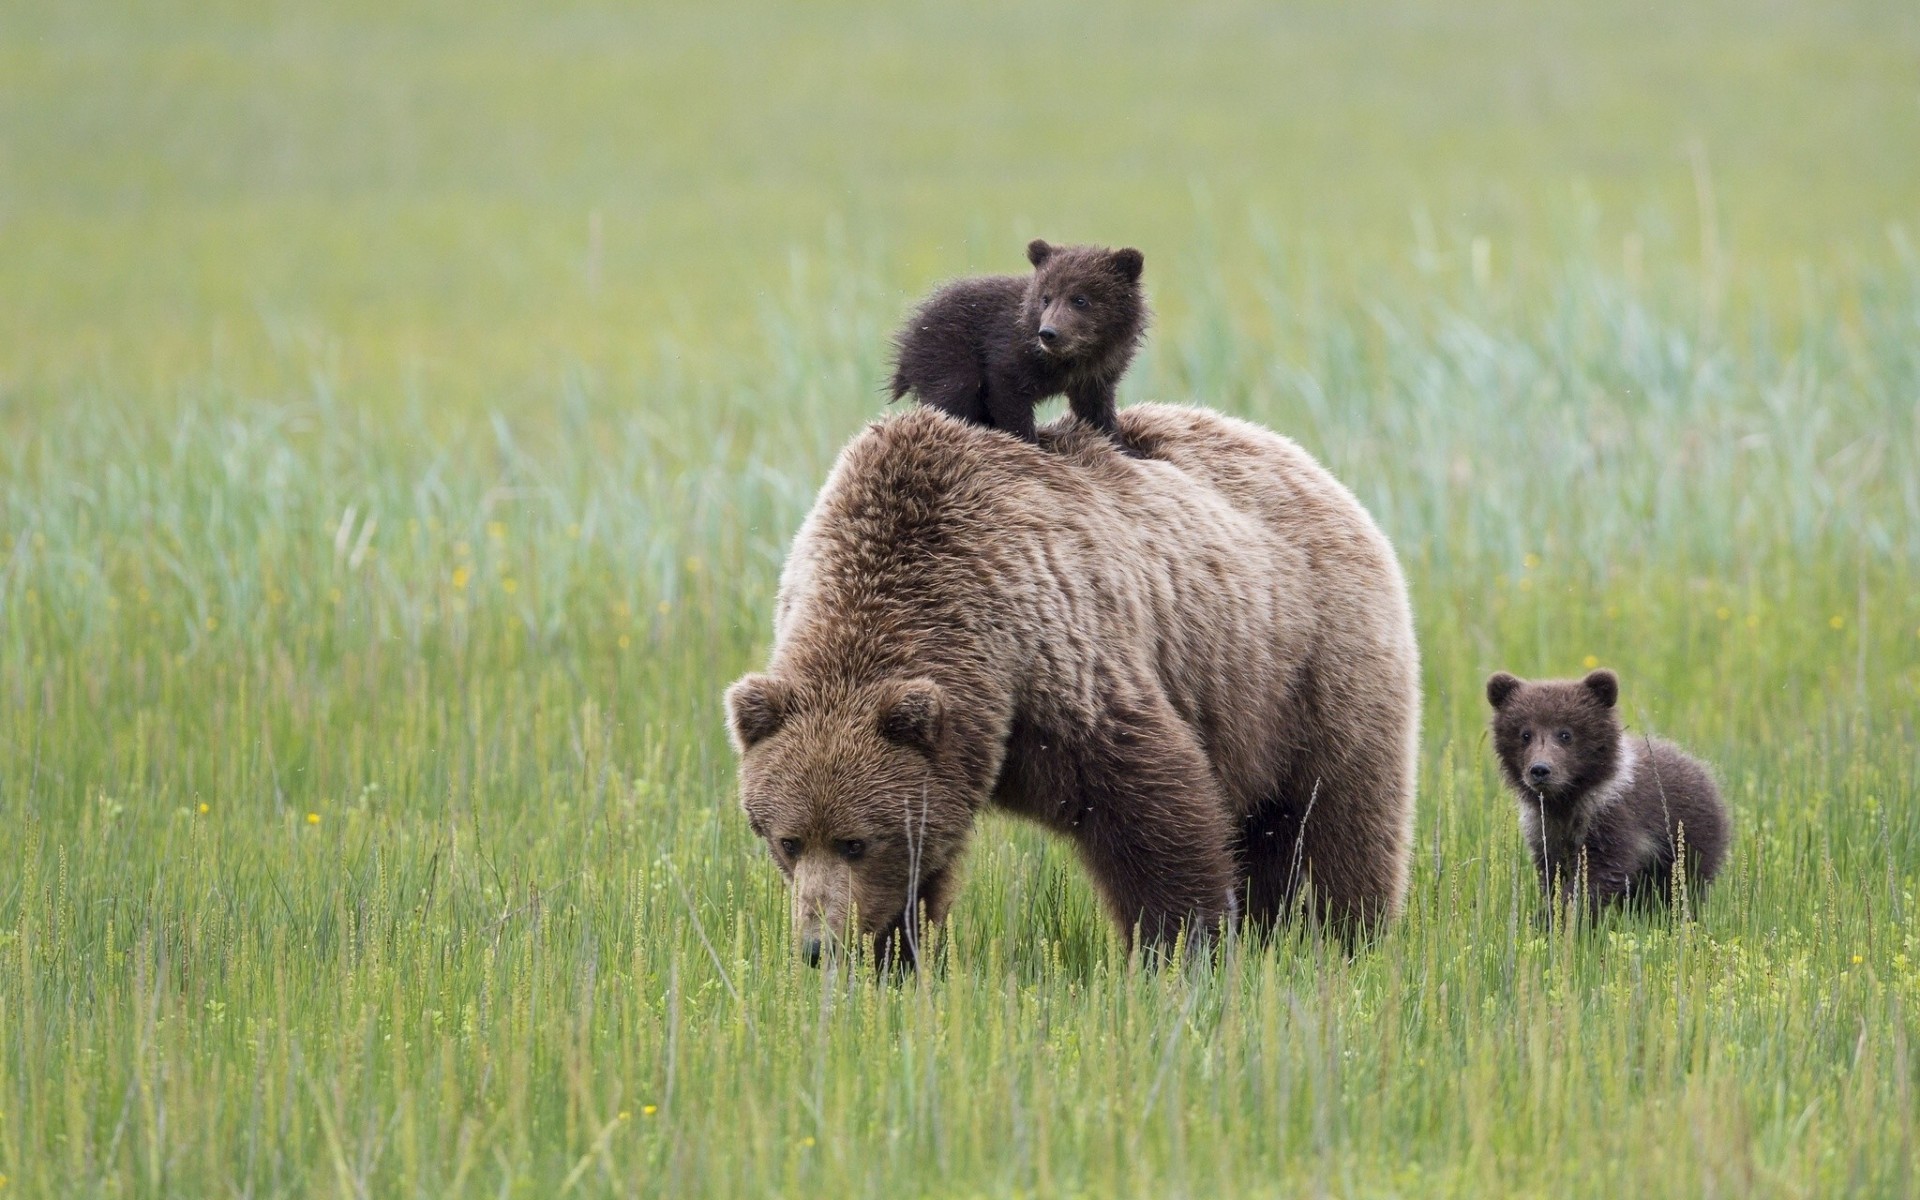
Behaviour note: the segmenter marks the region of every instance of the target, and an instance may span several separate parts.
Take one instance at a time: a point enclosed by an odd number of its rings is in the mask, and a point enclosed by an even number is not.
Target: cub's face
[[[941,768],[947,725],[943,692],[933,681],[918,677],[835,691],[801,689],[770,675],[748,675],[729,688],[726,699],[732,738],[740,756],[740,800],[752,830],[764,843],[790,886],[795,945],[813,965],[857,934],[872,938],[879,957],[910,956],[919,918],[941,919],[950,893],[950,870],[972,823],[967,794],[944,779]]]
[[[1025,300],[1025,317],[1042,353],[1068,361],[1097,349],[1130,342],[1138,333],[1144,320],[1145,304],[1140,285],[1144,257],[1134,248],[1111,251],[1096,247],[1055,247],[1036,239],[1027,250],[1035,269]]]
[[[1615,706],[1619,685],[1612,671],[1599,670],[1580,680],[1528,682],[1502,671],[1487,681],[1487,697],[1493,709],[1491,727],[1495,750],[1509,784],[1521,792],[1552,800],[1579,794],[1610,776],[1617,762],[1621,728]]]

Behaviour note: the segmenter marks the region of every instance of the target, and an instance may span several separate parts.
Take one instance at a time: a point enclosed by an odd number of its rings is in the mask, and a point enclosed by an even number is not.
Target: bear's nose
[[[1543,762],[1536,762],[1531,765],[1528,770],[1529,777],[1536,782],[1545,780],[1551,773],[1551,767]]]
[[[822,939],[816,935],[809,935],[803,941],[801,951],[804,960],[809,967],[819,967],[823,951]]]
[[[1042,325],[1038,331],[1038,335],[1043,342],[1052,343],[1058,337],[1058,331],[1053,325]]]

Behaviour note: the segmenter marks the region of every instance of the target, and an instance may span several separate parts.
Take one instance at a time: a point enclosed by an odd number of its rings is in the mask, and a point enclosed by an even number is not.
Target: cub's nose
[[[1058,336],[1058,331],[1054,326],[1043,324],[1038,331],[1038,335],[1043,342],[1050,344],[1056,340]]]
[[[1551,775],[1551,767],[1545,762],[1536,762],[1529,767],[1527,773],[1530,779],[1535,782],[1545,781]]]
[[[822,939],[816,935],[809,935],[804,940],[801,947],[802,956],[807,965],[811,967],[819,967],[822,958],[823,950]]]

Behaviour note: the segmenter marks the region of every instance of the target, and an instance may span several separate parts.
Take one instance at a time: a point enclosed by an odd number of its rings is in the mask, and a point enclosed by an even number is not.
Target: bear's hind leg
[[[1310,916],[1349,938],[1372,929],[1397,912],[1403,899],[1409,850],[1398,818],[1380,810],[1378,792],[1369,790],[1369,783],[1329,762],[1330,770],[1299,779],[1242,820],[1238,851],[1246,872],[1247,919],[1265,930],[1302,913],[1303,888],[1311,898]]]

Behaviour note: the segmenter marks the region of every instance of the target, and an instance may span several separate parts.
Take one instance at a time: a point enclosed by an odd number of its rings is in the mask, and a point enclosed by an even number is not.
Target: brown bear
[[[1730,821],[1712,776],[1702,764],[1665,740],[1625,734],[1616,708],[1619,686],[1614,672],[1598,669],[1579,680],[1527,682],[1501,671],[1486,681],[1494,747],[1504,775],[1518,803],[1521,825],[1544,893],[1550,897],[1572,894],[1575,880],[1583,880],[1590,913],[1624,900],[1665,901],[1670,894],[1677,847],[1686,846],[1686,880],[1702,887],[1720,870],[1727,850]]]
[[[1030,443],[1036,440],[1034,409],[1045,400],[1064,391],[1074,414],[1108,436],[1116,436],[1115,389],[1142,340],[1149,313],[1139,285],[1144,262],[1140,250],[1082,246],[1056,247],[1037,239],[1027,247],[1032,275],[965,278],[943,287],[921,305],[896,336],[892,400],[913,393],[921,403],[974,423],[1004,430]]]
[[[726,692],[745,816],[791,884],[795,935],[809,960],[855,929],[874,938],[877,957],[914,959],[922,920],[940,921],[952,903],[970,830],[989,804],[1071,838],[1119,928],[1163,948],[1185,927],[1202,939],[1237,911],[1266,928],[1295,906],[1356,933],[1399,911],[1406,887],[1414,804],[1419,696],[1417,654],[1405,584],[1390,544],[1352,494],[1292,441],[1209,410],[1139,404],[1119,415],[1135,459],[1071,420],[1047,427],[1032,449],[923,408],[871,425],[845,448],[793,542],[776,597],[771,663]]]

